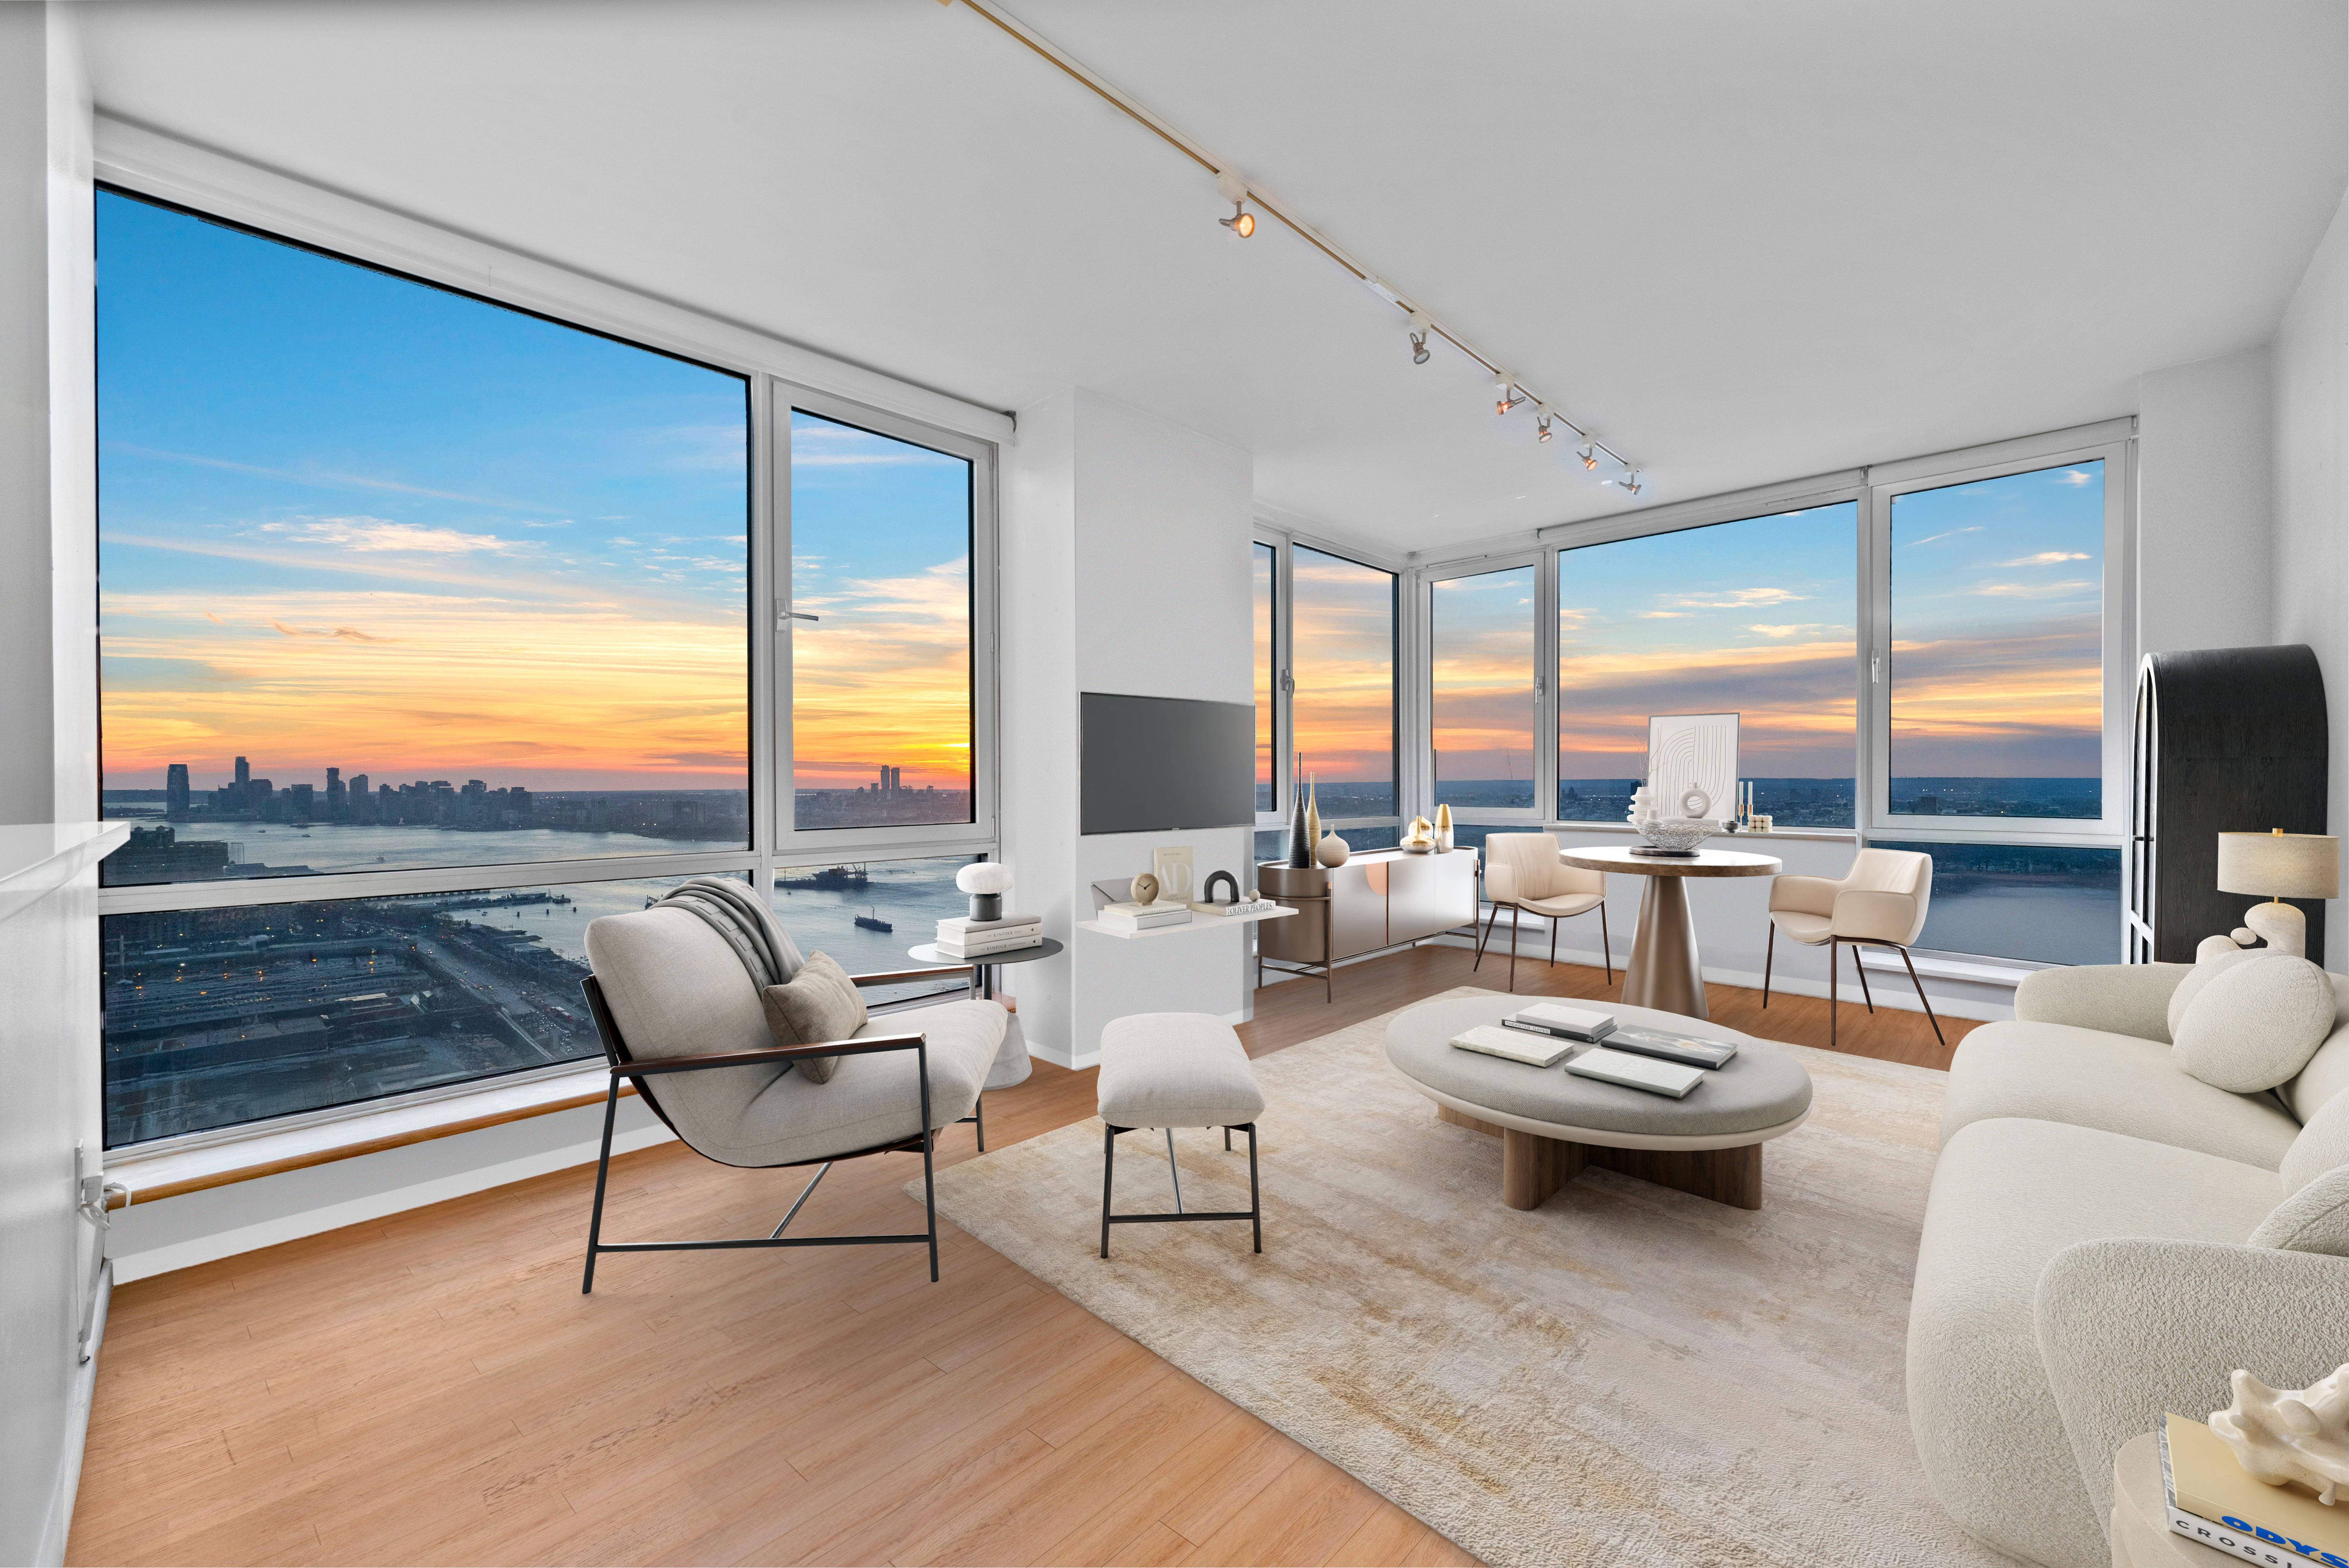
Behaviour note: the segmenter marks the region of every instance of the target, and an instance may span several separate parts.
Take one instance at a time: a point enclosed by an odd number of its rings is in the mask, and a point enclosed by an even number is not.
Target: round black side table
[[[934,944],[919,944],[907,949],[909,956],[918,963],[946,966],[971,966],[970,995],[972,999],[992,999],[994,995],[994,969],[999,965],[1032,962],[1055,955],[1063,950],[1063,943],[1046,937],[1038,945],[985,954],[975,958],[957,959],[940,953]]]

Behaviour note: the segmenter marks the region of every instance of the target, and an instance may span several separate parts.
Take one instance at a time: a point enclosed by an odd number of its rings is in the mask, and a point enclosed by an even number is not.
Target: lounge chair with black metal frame
[[[1607,930],[1604,873],[1562,864],[1556,835],[1546,832],[1490,834],[1485,841],[1485,896],[1493,908],[1478,943],[1472,972],[1479,968],[1502,906],[1511,909],[1512,923],[1509,988],[1513,993],[1519,911],[1549,919],[1551,933],[1550,964],[1555,966],[1558,922],[1598,909],[1602,934],[1602,963],[1612,984],[1611,945]]]
[[[980,1096],[1011,1026],[1005,1010],[993,1001],[954,1000],[874,1018],[847,1039],[785,1046],[774,1041],[758,988],[726,941],[689,913],[658,907],[595,921],[586,935],[593,975],[582,983],[606,1055],[609,1083],[582,1294],[592,1290],[597,1257],[613,1253],[822,1245],[926,1244],[932,1281],[938,1279],[936,1208],[930,1187],[937,1130],[976,1117]],[[668,1242],[605,1243],[601,1229],[620,1084],[626,1080],[680,1140],[712,1161],[741,1168],[820,1167],[774,1231],[765,1237]],[[782,1235],[833,1162],[901,1150],[924,1160],[926,1223],[922,1232],[834,1236]],[[942,972],[925,970],[853,976],[860,985],[930,978]],[[794,1065],[825,1057],[836,1064],[829,1081],[819,1083]]]
[[[1874,1006],[1858,950],[1868,945],[1892,948],[1900,954],[1938,1041],[1947,1045],[1909,954],[1927,922],[1932,874],[1932,857],[1920,852],[1868,848],[1858,851],[1849,872],[1841,880],[1787,874],[1773,878],[1768,903],[1770,925],[1761,1006],[1767,1008],[1776,934],[1808,945],[1826,945],[1829,951],[1830,1046],[1836,1042],[1840,948],[1851,944],[1867,1008],[1872,1014]]]

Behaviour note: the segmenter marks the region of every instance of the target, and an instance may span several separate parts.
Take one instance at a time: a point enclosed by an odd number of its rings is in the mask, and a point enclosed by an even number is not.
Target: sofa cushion
[[[791,1046],[848,1039],[868,1022],[868,1010],[858,987],[835,960],[820,951],[809,957],[788,984],[764,986],[761,995],[771,1034],[777,1044]],[[833,1078],[839,1057],[803,1058],[793,1065],[811,1081],[822,1085]]]
[[[2171,994],[2166,1009],[2169,1035],[2175,1039],[2188,1007],[2199,993],[2220,975],[2240,965],[2270,955],[2265,950],[2245,950],[2230,947],[2200,956]]]
[[[2287,1196],[2296,1192],[2333,1169],[2349,1164],[2349,1095],[2338,1095],[2319,1109],[2293,1141],[2278,1167]]]
[[[1968,1532],[2028,1562],[2095,1563],[2109,1560],[2103,1525],[2084,1487],[2041,1357],[2034,1325],[2034,1298],[2040,1274],[2055,1253],[2078,1242],[2116,1236],[2150,1236],[2240,1244],[2276,1205],[2281,1183],[2271,1171],[2100,1130],[2035,1120],[1993,1119],[1962,1127],[1943,1149],[1932,1181],[1914,1284],[1908,1349],[1908,1407],[1920,1458],[1944,1507]]]
[[[2299,1075],[2278,1090],[2298,1119],[2304,1123],[2312,1119],[2317,1110],[2349,1086],[2349,976],[2331,975],[2337,1000],[2333,1030]]]
[[[2349,1164],[2327,1171],[2286,1198],[2251,1234],[2249,1245],[2349,1257]]]
[[[2020,982],[2013,995],[2014,1016],[2021,1020],[2060,1024],[2138,1037],[2168,1045],[2171,1040],[2168,1024],[2168,1005],[2178,985],[2191,972],[2193,965],[2169,964],[2064,965],[2030,972]]]
[[[2177,1065],[2168,1046],[2135,1037],[2049,1023],[2005,1021],[1981,1026],[1967,1035],[1953,1056],[1943,1110],[1940,1137],[1945,1147],[1963,1127],[1994,1119],[2025,1118],[2125,1134],[2271,1171],[2278,1168],[2301,1130],[2271,1096],[2238,1096],[2198,1080]]]
[[[2297,956],[2271,955],[2223,969],[2197,990],[2173,1030],[2173,1054],[2180,1068],[2207,1083],[2241,1095],[2271,1089],[2300,1073],[2331,1030],[2337,1001],[2328,975],[2315,965]]]

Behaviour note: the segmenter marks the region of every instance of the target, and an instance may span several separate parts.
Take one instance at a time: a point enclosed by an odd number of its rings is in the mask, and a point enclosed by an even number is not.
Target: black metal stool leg
[[[1251,1209],[1254,1251],[1260,1253],[1262,1250],[1260,1191],[1258,1181],[1256,1123],[1247,1124],[1251,1182]]]
[[[1104,1178],[1100,1256],[1104,1259],[1108,1257],[1111,1204],[1113,1180],[1114,1140],[1120,1129],[1105,1124]]]
[[[601,1215],[605,1201],[610,1149],[615,1123],[619,1079],[616,1077],[612,1081],[607,1097],[606,1113],[604,1123],[582,1292],[590,1295],[599,1249]]]

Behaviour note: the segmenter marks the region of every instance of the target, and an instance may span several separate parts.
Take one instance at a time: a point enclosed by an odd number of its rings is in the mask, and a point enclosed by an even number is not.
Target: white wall
[[[1020,412],[1019,444],[1006,455],[1004,693],[1006,858],[1020,879],[1014,902],[1044,916],[1048,930],[1071,944],[1064,957],[1004,971],[1034,1054],[1068,1067],[1094,1060],[1102,1025],[1123,1014],[1161,1010],[1205,1012],[1237,1022],[1251,1006],[1237,930],[1129,942],[1072,928],[1092,914],[1091,882],[1148,871],[1154,847],[1190,845],[1200,878],[1219,868],[1245,877],[1251,857],[1250,829],[1085,837],[1079,832],[1079,696],[1084,690],[1249,704],[1252,700],[1249,554],[1254,462],[1247,453],[1082,389],[1067,389]]]
[[[2305,643],[2313,648],[2326,684],[2330,742],[2329,832],[2349,833],[2349,725],[2344,725],[2344,697],[2349,697],[2349,234],[2344,234],[2344,211],[2338,210],[2280,325],[2271,346],[2274,454],[2273,642]],[[2327,920],[2325,966],[2339,974],[2349,953],[2349,921]]]
[[[2273,622],[2272,477],[2275,460],[2270,350],[2263,345],[2231,356],[2150,372],[2139,378],[2136,665],[2148,653],[2268,645]]]

